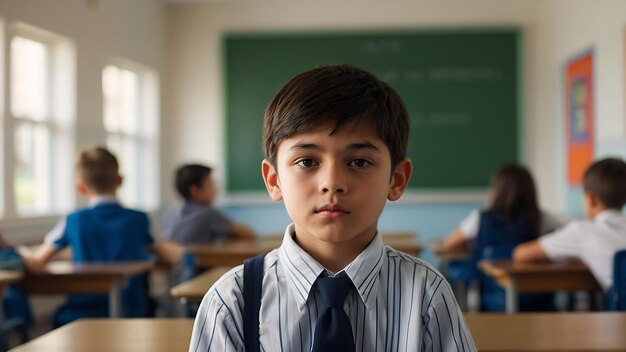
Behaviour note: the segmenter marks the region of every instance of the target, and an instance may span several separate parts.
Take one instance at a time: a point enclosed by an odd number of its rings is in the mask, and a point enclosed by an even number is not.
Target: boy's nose
[[[333,192],[336,193],[343,193],[347,191],[347,186],[345,180],[345,178],[337,167],[328,167],[328,169],[323,173],[323,177],[320,186],[320,191],[323,193]]]
[[[326,192],[332,191],[338,193],[343,193],[344,191],[344,189],[342,187],[338,186],[337,187],[323,188],[322,191],[324,193],[328,193]]]

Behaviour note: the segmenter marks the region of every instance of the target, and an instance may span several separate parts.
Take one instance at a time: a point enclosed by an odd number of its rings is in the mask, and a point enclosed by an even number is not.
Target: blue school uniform
[[[57,248],[71,246],[74,263],[148,260],[149,256],[147,250],[154,242],[150,232],[149,220],[146,214],[140,211],[124,208],[113,198],[100,198],[93,206],[70,213],[46,238]],[[107,317],[109,313],[108,294],[73,294],[69,296],[68,300],[56,313],[54,319],[54,325],[59,326],[83,317]],[[143,317],[148,316],[150,300],[148,290],[147,273],[130,278],[122,292],[122,305],[125,317]]]
[[[491,211],[481,212],[477,241],[473,259],[475,263],[482,259],[511,259],[513,248],[521,243],[533,240],[536,236],[527,213],[522,211],[514,215],[512,219],[508,220],[498,213]],[[505,292],[494,280],[480,272],[481,300],[481,311],[495,311],[500,312],[505,311]],[[520,311],[547,311],[554,310],[553,295],[549,293],[526,293],[519,295],[519,305]]]
[[[25,292],[19,287],[13,285],[9,285],[4,288],[4,296],[2,301],[4,317],[0,317],[5,324],[13,325],[14,324],[22,336],[22,342],[26,342],[27,338],[27,328],[33,321],[33,317],[29,301]],[[19,254],[12,248],[9,247],[0,249],[0,269],[5,270],[24,271],[24,264]]]

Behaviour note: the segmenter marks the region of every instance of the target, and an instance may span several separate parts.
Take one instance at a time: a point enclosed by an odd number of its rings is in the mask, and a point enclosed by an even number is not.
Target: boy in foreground
[[[367,72],[350,65],[338,65],[317,68],[300,74],[287,83],[269,104],[264,117],[264,145],[266,157],[262,164],[262,173],[270,198],[283,202],[293,223],[287,227],[281,247],[268,253],[264,259],[259,321],[246,322],[258,326],[260,351],[476,351],[474,343],[448,283],[435,269],[420,260],[384,246],[377,230],[377,222],[387,200],[396,201],[404,193],[412,172],[412,165],[406,154],[409,124],[406,109],[398,94],[390,87]],[[242,293],[243,269],[239,266],[226,274],[207,292],[197,313],[189,351],[244,351],[244,302]]]

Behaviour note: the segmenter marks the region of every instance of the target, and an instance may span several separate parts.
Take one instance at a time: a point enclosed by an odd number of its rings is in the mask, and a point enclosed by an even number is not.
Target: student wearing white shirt
[[[297,76],[287,83],[268,105],[264,121],[264,142],[266,157],[262,165],[262,175],[271,198],[276,201],[282,200],[293,223],[286,230],[282,245],[264,258],[261,299],[258,323],[258,343],[261,351],[319,351],[322,345],[326,351],[432,351],[476,351],[475,345],[451,289],[443,277],[429,264],[383,245],[377,230],[377,222],[387,200],[394,201],[400,198],[406,188],[412,172],[412,165],[406,154],[409,124],[406,110],[399,96],[392,88],[369,73],[350,65],[334,65],[313,69]],[[242,293],[243,270],[240,265],[225,275],[206,293],[196,317],[189,351],[244,351],[244,301]],[[331,304],[323,281],[347,281],[347,297]],[[343,329],[341,335],[320,333],[327,326],[327,313]],[[327,339],[333,336],[339,337],[331,343]]]
[[[586,214],[589,220],[583,221],[574,221],[563,228],[531,242],[526,243],[516,247],[513,257],[515,261],[560,260],[567,258],[578,258],[586,264],[598,282],[605,291],[610,289],[612,285],[613,257],[618,250],[626,249],[626,217],[621,210],[626,202],[626,164],[622,159],[608,158],[593,163],[585,172],[583,181],[584,191],[584,205]]]

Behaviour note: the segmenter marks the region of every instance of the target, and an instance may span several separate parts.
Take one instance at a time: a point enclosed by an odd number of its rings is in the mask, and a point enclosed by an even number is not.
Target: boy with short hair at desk
[[[173,219],[170,219],[164,230],[166,237],[181,244],[208,244],[228,238],[235,239],[254,239],[255,233],[245,225],[235,223],[224,214],[213,207],[212,204],[217,192],[212,176],[212,169],[204,165],[196,164],[188,164],[180,167],[176,172],[176,187],[184,202],[183,206]]]
[[[586,170],[583,180],[585,212],[589,220],[572,222],[565,227],[531,242],[521,244],[514,250],[513,259],[520,262],[550,260],[559,260],[569,258],[578,258],[586,264],[602,288],[607,292],[612,286],[613,257],[618,250],[626,248],[626,216],[621,212],[626,200],[626,164],[623,160],[614,158],[607,158],[595,162]]]
[[[73,212],[62,218],[59,222],[46,236],[43,243],[34,253],[20,247],[20,252],[30,270],[42,270],[55,253],[68,246],[72,248],[72,261],[76,263],[95,262],[135,261],[149,260],[149,249],[153,251],[166,262],[176,262],[179,251],[176,246],[160,241],[155,241],[150,232],[149,219],[144,212],[123,207],[116,198],[116,192],[122,182],[116,157],[104,147],[93,146],[79,151],[76,162],[76,187],[79,193],[88,198],[89,206]],[[54,325],[59,326],[83,317],[109,317],[108,297],[104,294],[71,294],[68,300],[54,315]],[[122,305],[125,317],[143,317],[149,314],[149,295],[146,275],[140,275],[130,279],[122,293]]]
[[[400,97],[390,86],[363,70],[350,65],[333,65],[316,68],[298,75],[286,84],[271,101],[265,113],[263,134],[266,158],[262,164],[262,175],[271,198],[276,201],[282,200],[293,223],[287,227],[281,247],[272,251],[261,259],[260,296],[250,301],[243,296],[245,287],[242,266],[235,268],[221,278],[206,294],[197,314],[189,350],[196,351],[385,351],[476,351],[475,345],[451,289],[443,277],[427,263],[385,246],[377,229],[377,222],[387,200],[396,201],[404,193],[412,172],[411,162],[406,155],[409,124],[408,114]],[[244,318],[244,308],[259,302],[259,320]]]

